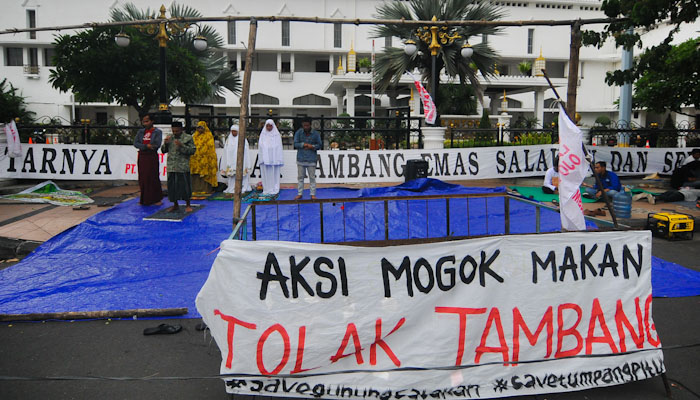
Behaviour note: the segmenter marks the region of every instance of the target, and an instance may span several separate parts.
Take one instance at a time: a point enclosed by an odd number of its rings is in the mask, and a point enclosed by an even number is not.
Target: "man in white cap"
[[[280,188],[280,172],[281,168],[284,164],[282,143],[281,136],[273,120],[267,119],[261,131],[258,146],[258,157],[260,166],[263,189],[263,195],[271,196],[278,195]]]
[[[235,124],[230,127],[230,132],[225,141],[223,156],[221,162],[221,174],[228,179],[228,186],[224,193],[226,193],[226,197],[230,197],[234,194],[236,173],[238,149],[238,136],[239,126]],[[246,138],[244,144],[243,167],[241,194],[250,191],[249,177],[250,173],[250,168],[249,145]]]

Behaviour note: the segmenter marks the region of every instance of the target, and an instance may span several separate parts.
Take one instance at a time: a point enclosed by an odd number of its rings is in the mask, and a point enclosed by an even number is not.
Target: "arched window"
[[[251,104],[256,104],[275,105],[279,105],[279,99],[275,97],[260,93],[256,93],[256,94],[251,95],[251,101],[250,99]]]
[[[293,99],[293,105],[310,105],[327,106],[331,106],[331,100],[325,97],[313,94],[310,94],[298,97]]]

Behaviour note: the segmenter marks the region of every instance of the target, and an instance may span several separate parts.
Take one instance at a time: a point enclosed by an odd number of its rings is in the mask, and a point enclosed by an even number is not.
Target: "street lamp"
[[[463,38],[456,32],[451,32],[447,26],[432,25],[432,26],[424,26],[416,29],[414,33],[417,38],[427,44],[431,54],[431,76],[430,93],[433,100],[437,105],[436,92],[436,76],[438,72],[436,66],[437,54],[442,46],[451,44],[457,39]],[[405,54],[411,57],[417,52],[417,46],[415,41],[409,39],[404,42],[405,44],[404,50]],[[467,42],[462,47],[460,53],[463,58],[468,59],[473,55],[474,50]],[[437,22],[436,15],[430,21]]]
[[[158,25],[153,24],[149,25],[140,25],[136,27],[141,31],[155,37],[159,43],[159,112],[156,116],[155,121],[158,124],[170,124],[172,121],[172,116],[170,112],[167,97],[167,75],[166,54],[167,42],[171,36],[182,36],[193,24],[168,21],[165,14],[166,10],[165,6],[161,5]],[[198,51],[203,51],[207,49],[208,44],[206,38],[198,33],[193,40],[193,46]],[[125,47],[130,44],[130,37],[125,33],[121,32],[115,36],[115,41],[118,46]]]

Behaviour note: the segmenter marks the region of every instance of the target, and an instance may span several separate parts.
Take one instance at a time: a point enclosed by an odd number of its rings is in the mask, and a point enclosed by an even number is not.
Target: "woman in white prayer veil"
[[[284,163],[283,158],[283,152],[281,136],[273,120],[267,119],[261,131],[258,146],[258,157],[261,171],[261,175],[264,195],[278,195],[280,188],[280,170]]]
[[[226,139],[221,164],[221,174],[226,177],[228,186],[224,193],[230,194],[234,194],[235,184],[238,147],[238,137],[239,125],[232,125],[229,134]],[[250,168],[249,146],[247,139],[245,139],[244,146],[243,169],[241,193],[251,191],[249,182]]]

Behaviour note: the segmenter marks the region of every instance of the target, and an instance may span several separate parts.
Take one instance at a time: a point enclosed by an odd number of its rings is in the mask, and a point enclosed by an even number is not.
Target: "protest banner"
[[[501,236],[449,242],[374,248],[271,241],[224,241],[207,280],[196,299],[197,308],[220,348],[227,392],[267,396],[335,398],[339,399],[460,398],[486,398],[581,390],[650,378],[665,372],[662,352],[651,314],[651,237],[648,231],[571,233]]]
[[[407,160],[422,159],[428,162],[428,176],[446,181],[543,176],[559,150],[557,145],[522,146],[446,149],[376,150],[319,151],[319,160],[317,166],[317,183],[347,183],[396,182],[404,180],[404,168]],[[107,180],[137,180],[137,150],[132,146],[98,145],[56,145],[35,144],[22,146],[22,157],[0,157],[0,178],[38,179]],[[594,159],[608,162],[608,169],[620,175],[670,174],[690,154],[691,148],[632,148],[592,147],[590,151]],[[284,165],[281,169],[281,183],[297,183],[296,150],[284,150]],[[260,169],[256,149],[251,149],[250,154],[254,166],[251,172],[251,179],[260,179]],[[160,179],[166,181],[166,166],[167,154],[160,154]],[[216,149],[220,161],[223,149]]]

